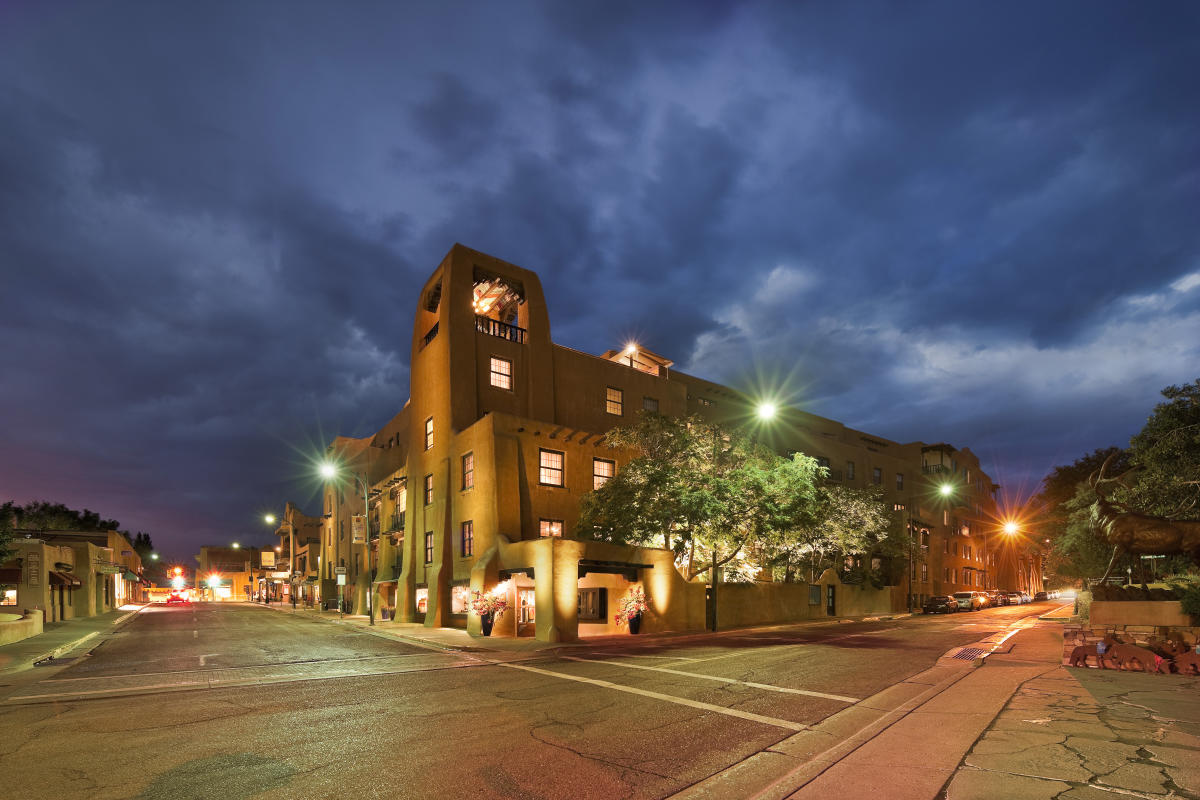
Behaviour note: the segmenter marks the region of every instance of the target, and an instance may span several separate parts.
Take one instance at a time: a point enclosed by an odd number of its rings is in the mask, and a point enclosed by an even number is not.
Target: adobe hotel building
[[[344,598],[348,610],[366,614],[369,592],[374,611],[400,620],[479,631],[479,618],[466,614],[469,591],[502,588],[511,607],[497,622],[495,635],[532,636],[549,642],[617,631],[610,616],[617,600],[634,583],[644,586],[650,605],[645,630],[700,630],[706,626],[705,587],[682,580],[668,551],[615,545],[576,537],[580,498],[618,470],[630,455],[606,446],[605,433],[645,409],[730,423],[747,417],[750,400],[737,391],[673,370],[671,361],[643,350],[610,350],[597,357],[552,343],[547,305],[537,274],[456,244],[429,278],[418,296],[411,349],[411,397],[400,412],[371,438],[335,438],[326,451],[341,473],[326,483],[318,558],[309,555],[323,602]],[[972,453],[945,444],[895,443],[804,412],[786,410],[775,425],[775,443],[781,450],[805,452],[830,467],[830,479],[851,486],[881,485],[900,518],[910,521],[921,548],[910,573],[912,594],[919,597],[984,587],[984,569],[991,569],[988,586],[1041,588],[1036,555],[997,546],[985,554],[984,537],[995,532],[995,487]],[[719,592],[721,624],[767,622],[853,612],[863,598],[846,588],[767,583]],[[927,493],[932,480],[952,475],[959,489],[952,503],[937,502]],[[907,582],[870,598],[872,604],[904,608]]]

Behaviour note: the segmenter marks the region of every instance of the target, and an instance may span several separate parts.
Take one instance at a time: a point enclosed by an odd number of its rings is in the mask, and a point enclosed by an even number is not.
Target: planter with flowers
[[[621,626],[627,623],[631,634],[638,634],[643,615],[648,610],[644,592],[640,584],[631,587],[627,595],[620,599],[618,611],[614,616],[614,620],[617,625]]]
[[[498,593],[494,592],[484,593],[477,591],[472,591],[472,598],[470,602],[471,611],[481,618],[481,629],[484,636],[490,636],[497,616],[502,615],[507,609],[507,601],[502,593]]]

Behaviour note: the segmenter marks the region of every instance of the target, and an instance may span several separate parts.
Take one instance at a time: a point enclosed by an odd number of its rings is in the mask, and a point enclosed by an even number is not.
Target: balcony
[[[391,515],[389,523],[388,532],[403,532],[405,524],[405,512],[399,512]]]
[[[525,342],[526,330],[517,326],[506,323],[484,316],[476,315],[475,320],[476,331],[521,344]]]
[[[369,525],[369,538],[373,540],[379,538],[381,532],[380,523],[377,521],[372,520]]]
[[[936,474],[950,471],[948,466],[940,464],[927,464],[922,466],[922,470],[923,474]]]

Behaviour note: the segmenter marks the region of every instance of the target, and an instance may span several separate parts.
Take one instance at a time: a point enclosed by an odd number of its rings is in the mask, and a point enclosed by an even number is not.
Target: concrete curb
[[[151,604],[148,603],[130,611],[113,621],[108,629],[93,631],[69,642],[64,643],[34,657],[26,662],[25,666],[38,664],[38,663],[59,657],[81,646],[102,634],[113,632],[126,623],[134,616],[140,613]]]

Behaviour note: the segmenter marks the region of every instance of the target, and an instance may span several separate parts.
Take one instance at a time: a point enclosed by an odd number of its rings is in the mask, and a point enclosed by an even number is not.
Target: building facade
[[[646,410],[676,416],[693,414],[716,423],[741,424],[753,413],[752,400],[733,389],[676,371],[669,359],[636,346],[591,355],[552,343],[547,306],[538,277],[532,272],[456,244],[422,287],[417,301],[411,348],[411,393],[402,410],[372,437],[333,439],[325,455],[338,471],[325,485],[315,567],[319,597],[353,611],[478,631],[479,619],[467,614],[470,592],[502,587],[512,610],[497,623],[496,633],[554,641],[617,632],[606,607],[636,583],[651,599],[646,629],[702,629],[708,616],[703,586],[682,580],[667,550],[618,546],[577,536],[580,498],[620,470],[631,455],[606,446],[606,433]],[[987,545],[998,523],[994,486],[971,451],[942,444],[893,442],[796,409],[784,409],[770,432],[770,445],[782,453],[798,451],[819,459],[833,481],[847,486],[880,488],[913,541],[913,554],[888,602],[898,608],[928,596],[1000,583],[999,549]],[[734,616],[754,618],[745,608]]]

